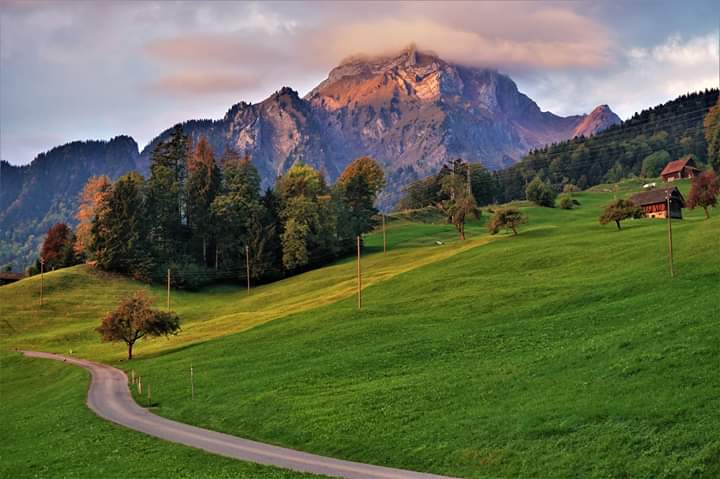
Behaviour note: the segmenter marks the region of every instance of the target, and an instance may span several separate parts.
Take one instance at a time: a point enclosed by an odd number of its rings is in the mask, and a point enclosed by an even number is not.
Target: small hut
[[[684,206],[684,199],[679,190],[675,187],[661,189],[653,189],[633,195],[630,200],[637,205],[643,208],[645,216],[651,218],[667,218],[668,196],[670,207],[670,218],[682,219],[682,209]]]
[[[698,170],[691,155],[686,155],[686,156],[677,160],[669,162],[662,171],[661,175],[666,182],[671,182],[677,179],[688,178],[693,178]]]

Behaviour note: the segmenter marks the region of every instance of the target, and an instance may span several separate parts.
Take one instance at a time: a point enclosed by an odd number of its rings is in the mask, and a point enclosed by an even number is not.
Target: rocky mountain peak
[[[593,109],[591,113],[584,116],[581,122],[576,127],[573,133],[573,136],[590,136],[609,127],[610,126],[621,123],[620,117],[612,111],[608,105],[602,104]]]

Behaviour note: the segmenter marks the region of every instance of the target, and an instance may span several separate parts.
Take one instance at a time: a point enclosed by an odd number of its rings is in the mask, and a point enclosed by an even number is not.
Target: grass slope
[[[66,353],[70,351],[82,357],[114,361],[122,359],[127,353],[115,345],[99,343],[94,329],[104,314],[115,307],[120,297],[140,288],[146,289],[155,300],[157,307],[165,307],[166,293],[164,288],[144,285],[119,277],[89,270],[85,265],[46,273],[44,280],[44,308],[39,307],[40,277],[36,276],[0,288],[0,343],[7,347],[23,349],[37,348],[48,351]],[[140,343],[134,352],[138,355],[160,352],[212,338],[246,330],[256,325],[290,314],[339,301],[355,295],[355,259],[347,258],[332,265],[278,282],[253,288],[249,297],[244,287],[227,285],[206,288],[201,293],[173,291],[171,296],[172,308],[182,317],[182,334],[171,339]],[[366,239],[367,250],[363,261],[363,285],[369,286],[415,268],[438,261],[488,241],[488,237],[480,235],[479,225],[469,231],[477,237],[465,242],[458,241],[452,227],[447,225],[413,224],[402,221],[389,226],[388,255],[382,254],[382,235],[371,235]],[[443,246],[436,246],[435,241],[443,241]]]
[[[610,190],[578,194],[582,207],[572,211],[524,207],[531,220],[518,237],[504,237],[397,273],[366,289],[364,311],[356,312],[351,291],[317,308],[301,307],[294,313],[243,332],[183,347],[145,345],[143,351],[166,351],[129,364],[150,383],[161,415],[222,431],[343,458],[469,477],[717,477],[720,473],[720,416],[720,381],[714,371],[720,347],[718,299],[720,295],[720,260],[717,255],[720,218],[703,221],[701,211],[686,212],[686,219],[674,223],[677,278],[669,279],[664,220],[628,220],[623,231],[596,223],[602,205],[614,197]],[[66,348],[54,335],[59,321],[28,319],[46,331],[35,338],[29,327],[6,340]],[[303,286],[303,276],[265,287],[271,304],[256,304],[269,309]],[[212,295],[225,292],[187,294],[187,302],[204,302],[204,319],[192,316],[194,309],[188,306],[190,321],[218,321]],[[408,242],[426,244],[439,225],[397,226]],[[13,298],[23,297],[20,285],[7,299],[10,324],[17,329],[26,316]],[[90,344],[91,333],[80,333],[76,344],[99,357],[117,357]],[[196,400],[189,400],[189,364],[196,370]],[[96,324],[96,319],[67,317],[67,324],[78,323],[77,330]],[[392,268],[393,258],[376,254],[374,268]],[[433,248],[408,248],[407,256],[420,258]],[[616,194],[627,195],[639,185],[627,181]],[[318,282],[334,268],[352,268],[352,263],[317,272]],[[247,328],[240,325],[203,338]],[[233,309],[244,301],[235,290]],[[272,317],[280,317],[295,308],[289,307]]]
[[[255,478],[294,479],[317,477],[246,463],[204,453],[200,451],[166,442],[132,431],[115,426],[97,417],[84,406],[88,374],[79,368],[49,361],[4,354],[0,358],[0,369],[2,373],[2,398],[0,410],[3,433],[0,442],[0,477],[9,478],[106,478],[110,477],[183,478]]]

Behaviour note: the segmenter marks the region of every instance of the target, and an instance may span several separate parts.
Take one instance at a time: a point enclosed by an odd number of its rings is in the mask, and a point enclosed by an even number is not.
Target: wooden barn
[[[0,272],[0,285],[9,284],[20,280],[25,276],[21,273],[5,272]]]
[[[670,196],[670,218],[682,219],[682,209],[684,206],[684,199],[681,193],[675,186],[671,188],[653,189],[633,195],[629,200],[643,208],[645,216],[651,218],[667,218],[667,197]]]
[[[694,177],[698,170],[691,155],[674,161],[669,162],[662,171],[661,175],[666,182],[670,182],[678,179]]]

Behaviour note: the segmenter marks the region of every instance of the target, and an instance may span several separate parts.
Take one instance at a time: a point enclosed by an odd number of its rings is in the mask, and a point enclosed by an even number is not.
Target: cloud
[[[183,72],[164,76],[149,85],[150,89],[155,93],[188,94],[198,95],[213,94],[223,94],[229,92],[240,92],[244,90],[259,87],[261,83],[260,79],[256,76],[247,74],[230,72],[201,72],[197,73]]]

